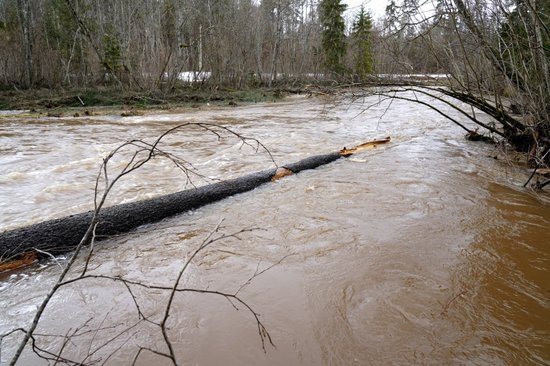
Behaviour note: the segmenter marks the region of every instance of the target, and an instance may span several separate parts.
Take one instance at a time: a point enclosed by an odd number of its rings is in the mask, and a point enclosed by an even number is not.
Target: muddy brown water
[[[396,102],[364,110],[374,99],[320,99],[300,97],[280,103],[184,111],[180,113],[123,118],[111,116],[79,118],[4,119],[0,124],[0,227],[4,229],[91,209],[93,182],[102,155],[129,138],[154,138],[170,127],[186,122],[215,122],[262,141],[269,148],[278,163],[292,162],[307,156],[336,150],[379,137],[392,136],[392,143],[259,188],[102,242],[91,262],[92,273],[118,276],[152,285],[171,285],[189,255],[223,219],[221,232],[233,233],[245,228],[261,228],[214,244],[195,259],[182,278],[183,287],[235,293],[255,273],[276,264],[241,289],[238,295],[257,312],[276,346],[262,345],[254,317],[245,307],[215,294],[177,293],[168,323],[168,333],[180,364],[192,365],[456,365],[548,365],[550,361],[550,199],[520,188],[527,174],[525,167],[505,161],[491,145],[464,141],[462,130],[422,106]],[[39,347],[57,353],[66,334],[72,335],[62,354],[71,360],[130,366],[140,347],[167,352],[158,327],[139,319],[135,303],[124,286],[104,279],[87,279],[65,287],[54,297],[37,329]],[[166,146],[190,161],[208,179],[232,177],[272,166],[267,155],[249,150],[234,139],[221,139],[193,129],[168,138]],[[29,324],[36,308],[61,269],[52,262],[0,278],[0,333]],[[187,182],[170,163],[161,161],[121,182],[110,203],[125,202],[183,189]],[[142,312],[154,322],[162,319],[168,296],[165,291],[131,287]],[[19,334],[3,339],[0,362],[7,363],[15,349]],[[167,359],[144,350],[136,365],[169,364]],[[21,358],[20,365],[49,364],[27,350]]]

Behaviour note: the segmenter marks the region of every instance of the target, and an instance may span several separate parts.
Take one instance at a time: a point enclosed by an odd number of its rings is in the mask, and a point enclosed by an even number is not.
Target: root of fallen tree
[[[95,237],[99,239],[124,233],[142,225],[159,221],[165,218],[212,203],[233,195],[249,191],[263,184],[304,170],[313,169],[339,159],[390,141],[388,137],[380,140],[374,140],[350,149],[345,148],[339,151],[327,154],[312,156],[291,164],[250,174],[237,178],[195,188],[146,200],[118,205],[103,209],[99,212],[98,223],[95,229]],[[0,233],[0,272],[17,268],[18,263],[22,266],[28,265],[36,257],[28,253],[42,257],[46,254],[51,255],[56,255],[68,252],[76,248],[82,239],[89,227],[94,215],[93,211],[64,217]]]

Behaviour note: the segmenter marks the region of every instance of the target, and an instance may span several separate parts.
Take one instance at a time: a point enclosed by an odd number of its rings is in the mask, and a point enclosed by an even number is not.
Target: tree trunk
[[[127,232],[141,225],[159,221],[165,218],[218,201],[224,198],[251,190],[278,177],[277,169],[273,168],[234,179],[220,182],[151,199],[113,206],[102,210],[99,215],[99,223],[96,229],[98,239]],[[36,249],[53,254],[59,254],[67,252],[73,249],[78,245],[89,226],[93,215],[93,211],[83,213],[48,221],[0,233],[0,261],[13,259],[25,253],[36,251]],[[328,154],[310,157],[283,167],[287,175],[327,164],[349,154],[336,152]]]
[[[17,0],[17,8],[21,30],[23,67],[23,74],[22,83],[25,88],[31,88],[34,82],[33,61],[33,43],[31,19],[31,15],[30,0]]]

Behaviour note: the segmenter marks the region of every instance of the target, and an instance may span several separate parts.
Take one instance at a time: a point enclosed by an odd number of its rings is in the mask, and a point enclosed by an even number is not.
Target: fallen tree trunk
[[[312,156],[294,163],[286,165],[278,169],[271,169],[246,175],[242,177],[162,196],[155,198],[113,206],[101,210],[99,216],[99,223],[96,228],[96,239],[124,233],[144,224],[156,222],[168,217],[218,201],[224,198],[251,190],[265,183],[276,180],[281,177],[330,163],[342,157],[346,157],[365,148],[388,142],[390,138],[368,142],[353,149],[344,149],[340,151],[323,155]],[[30,252],[37,252],[40,256],[44,252],[56,255],[70,251],[77,246],[89,227],[93,214],[93,210],[83,213],[47,221],[32,225],[0,233],[0,262],[10,261]]]

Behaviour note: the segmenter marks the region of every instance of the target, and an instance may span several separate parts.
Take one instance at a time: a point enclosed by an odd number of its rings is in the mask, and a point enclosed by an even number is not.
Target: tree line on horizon
[[[375,21],[362,5],[347,23],[344,19],[345,4],[339,0],[119,0],[0,0],[0,85],[20,87],[57,87],[114,84],[131,88],[173,87],[181,72],[208,72],[210,84],[238,87],[269,84],[280,79],[293,82],[305,76],[341,80],[351,76],[362,81],[371,74],[407,74],[454,73],[463,78],[475,68],[481,73],[494,66],[495,57],[506,57],[509,71],[516,66],[528,69],[533,62],[542,74],[548,65],[549,4],[542,0],[437,0],[428,7],[420,0],[389,0],[384,17]],[[489,55],[480,51],[488,47],[500,55]],[[497,68],[503,72],[504,64]]]
[[[209,76],[208,83],[242,88],[257,84],[271,84],[279,79],[294,80],[304,77],[332,77],[355,73],[363,76],[373,71],[372,53],[374,28],[370,17],[362,7],[349,27],[344,23],[343,12],[346,7],[338,0],[215,0],[121,0],[115,1],[93,0],[0,0],[0,84],[22,88],[35,87],[57,87],[111,84],[132,88],[174,87],[181,72],[206,72]],[[344,43],[332,44],[325,34],[336,30]],[[338,69],[329,61],[333,50],[339,52]],[[332,29],[333,22],[340,22],[336,28]]]

